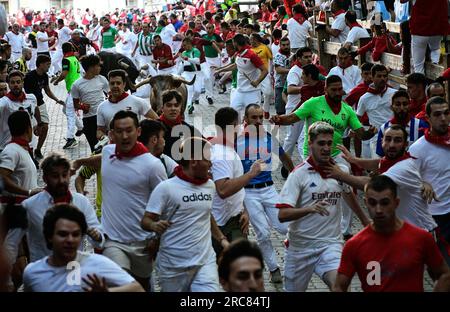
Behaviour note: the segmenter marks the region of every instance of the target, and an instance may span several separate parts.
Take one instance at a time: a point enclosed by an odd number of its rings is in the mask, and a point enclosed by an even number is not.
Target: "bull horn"
[[[135,85],[134,86],[135,90],[144,85],[150,83],[150,82],[152,78],[152,76],[149,76],[145,79],[144,79]]]
[[[124,69],[128,69],[129,65],[121,61],[118,62],[118,63],[120,67],[122,67]]]
[[[177,77],[175,78],[174,76],[174,80],[184,83],[188,85],[193,85],[196,79],[196,75],[194,75],[193,79],[191,81],[187,81],[185,78],[181,77]]]

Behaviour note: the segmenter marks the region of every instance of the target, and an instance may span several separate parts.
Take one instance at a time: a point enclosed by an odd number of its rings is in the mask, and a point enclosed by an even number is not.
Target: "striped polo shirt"
[[[139,52],[141,55],[148,56],[152,54],[150,45],[152,44],[153,34],[154,33],[149,33],[146,35],[145,36],[143,32],[140,32],[138,35],[138,42]]]

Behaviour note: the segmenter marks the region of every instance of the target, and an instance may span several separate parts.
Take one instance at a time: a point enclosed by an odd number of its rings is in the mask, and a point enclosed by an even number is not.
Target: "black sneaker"
[[[224,84],[222,85],[220,85],[221,91],[219,91],[219,94],[224,94],[227,90],[226,85]]]
[[[36,150],[34,151],[34,155],[37,161],[38,160],[39,160],[44,158],[41,152],[42,151]]]
[[[79,137],[83,134],[83,130],[78,130],[75,135],[78,137]]]
[[[63,149],[66,149],[74,147],[78,145],[78,142],[73,138],[65,140],[67,141],[65,145],[64,144]]]
[[[210,105],[212,105],[214,102],[212,98],[210,97],[206,97],[209,104]]]
[[[188,107],[188,114],[192,114],[194,110],[194,106],[192,105]]]
[[[281,169],[281,174],[284,179],[288,179],[287,178],[289,174],[289,171],[283,166]]]

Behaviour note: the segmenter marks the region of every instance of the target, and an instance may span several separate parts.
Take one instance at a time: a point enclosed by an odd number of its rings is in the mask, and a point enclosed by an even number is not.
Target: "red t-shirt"
[[[152,52],[153,52],[154,59],[157,60],[161,58],[168,58],[168,60],[173,60],[172,50],[171,49],[169,45],[163,43],[161,47],[159,47],[155,46]],[[174,64],[160,63],[159,64],[159,69],[163,69],[172,67],[173,65]]]
[[[365,82],[361,82],[361,83],[351,90],[345,99],[345,102],[354,108],[355,112],[357,109],[359,100],[367,91],[369,87]],[[367,113],[364,113],[364,114],[361,119],[361,122],[365,125],[369,125],[369,119]]]
[[[49,41],[48,42],[49,47],[53,46],[54,45],[56,40],[58,37],[58,33],[54,30],[50,31],[46,31],[46,32],[48,36],[48,37],[52,37],[52,36],[56,38],[56,39]],[[56,51],[56,47],[54,47],[54,48],[49,51]]]
[[[444,261],[434,240],[431,234],[406,222],[405,221],[401,229],[390,235],[385,235],[374,231],[370,225],[366,227],[346,243],[344,247],[338,272],[352,278],[356,271],[361,282],[363,291],[368,292],[424,292],[423,286],[424,266],[426,265],[432,268],[440,266]],[[380,281],[379,285],[369,285],[368,282],[372,284],[376,281],[376,271],[374,263],[378,263],[380,270]]]
[[[416,0],[412,7],[410,21],[409,19],[410,31],[412,35],[428,36],[447,35],[449,30],[448,15],[448,0],[433,0],[431,6],[431,2],[427,0]]]

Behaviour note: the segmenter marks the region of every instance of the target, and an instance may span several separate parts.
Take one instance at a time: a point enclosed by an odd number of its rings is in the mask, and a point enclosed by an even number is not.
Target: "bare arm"
[[[141,285],[137,282],[136,281],[129,284],[124,285],[122,286],[109,288],[109,292],[144,292],[144,290]]]
[[[4,168],[0,168],[0,175],[3,179],[4,182],[5,190],[11,193],[26,196],[33,195],[39,192],[41,190],[39,189],[29,190],[23,188],[19,185],[14,182],[11,176],[12,175],[12,171]]]
[[[356,215],[361,222],[363,226],[366,226],[371,223],[369,219],[366,215],[360,206],[358,202],[354,193],[352,192],[348,192],[350,193],[343,192],[343,197],[351,209]]]
[[[362,127],[358,129],[354,130],[354,131],[359,139],[362,140],[368,140],[372,138],[377,132],[377,130],[375,127],[371,126],[370,126],[368,130],[366,130]]]
[[[85,192],[85,181],[86,179],[80,175],[79,174],[75,180],[75,187],[77,192],[82,194],[85,195],[86,195],[87,192]]]
[[[65,70],[63,71],[62,71],[60,75],[59,75],[55,81],[53,81],[53,84],[56,85],[60,82],[64,80],[66,77],[68,73],[69,72]]]
[[[151,107],[150,110],[143,116],[146,117],[148,119],[150,119],[157,120],[159,117],[156,113]]]
[[[95,155],[85,158],[81,158],[76,160],[72,162],[72,169],[70,170],[74,171],[73,173],[78,170],[81,166],[84,166],[96,168],[100,168],[101,166],[102,155],[100,153],[99,155]]]
[[[165,232],[170,225],[170,222],[163,220],[159,220],[160,216],[158,214],[152,213],[146,211],[142,220],[141,221],[141,228],[146,231],[151,232],[155,232],[161,235]]]
[[[235,70],[237,67],[238,66],[234,63],[231,63],[227,65],[219,68],[216,71],[216,73],[226,72]]]
[[[285,68],[281,66],[277,65],[275,65],[274,68],[275,68],[275,72],[278,74],[288,74],[290,69],[289,68]]]
[[[48,85],[44,87],[44,90],[48,97],[52,99],[59,104],[64,104],[64,102],[63,101],[58,99],[53,93],[49,87]]]
[[[335,165],[329,165],[324,167],[324,172],[326,172],[328,176],[328,177],[336,179],[345,183],[353,187],[355,187],[362,190],[366,184],[370,181],[370,177],[366,176],[354,176],[347,173],[341,170],[338,165],[334,164]]]
[[[338,272],[335,283],[332,288],[332,291],[335,292],[347,292],[351,282],[351,278],[350,278],[343,274],[339,273]]]
[[[327,209],[328,205],[325,201],[317,201],[314,205],[305,207],[297,208],[291,207],[293,208],[280,208],[278,216],[280,222],[284,222],[296,220],[302,218],[307,215],[314,213],[318,213],[323,216],[328,216],[329,214]]]
[[[280,125],[290,125],[300,121],[300,120],[296,114],[295,113],[291,113],[287,115],[275,115],[270,118],[270,121],[275,124]]]
[[[301,92],[301,88],[300,86],[290,85],[289,87],[288,85],[287,92],[289,94],[300,94]]]
[[[211,218],[211,233],[214,239],[221,244],[223,248],[224,248],[228,247],[229,243],[226,237],[221,231],[216,222],[212,214],[211,214],[210,220]]]
[[[294,169],[294,165],[292,160],[290,156],[286,153],[285,153],[279,157],[284,167],[290,172]]]
[[[351,164],[354,164],[365,169],[370,171],[375,170],[378,168],[379,163],[379,159],[368,159],[358,158],[352,155],[351,153],[345,146],[341,145],[337,145],[337,149],[338,149],[342,152],[342,156],[345,160]]]

